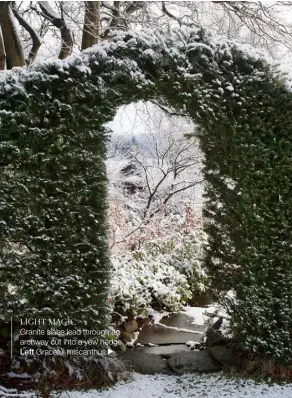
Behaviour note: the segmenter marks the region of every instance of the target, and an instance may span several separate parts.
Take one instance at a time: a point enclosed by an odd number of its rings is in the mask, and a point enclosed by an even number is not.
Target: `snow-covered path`
[[[74,392],[69,392],[70,398],[145,398],[174,398],[178,397],[183,398],[219,398],[223,397],[228,398],[292,398],[292,384],[282,386],[278,385],[269,386],[266,384],[256,384],[250,381],[228,379],[220,374],[207,375],[191,374],[180,376],[154,375],[156,376],[134,374],[133,380],[129,382],[121,382],[114,386],[103,391],[96,391],[92,390],[86,393]],[[68,397],[68,395],[62,394],[62,398]]]

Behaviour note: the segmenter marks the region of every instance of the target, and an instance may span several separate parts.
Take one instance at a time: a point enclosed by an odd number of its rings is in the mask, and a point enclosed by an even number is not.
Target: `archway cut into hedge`
[[[105,164],[107,131],[104,125],[112,120],[119,106],[137,101],[155,100],[188,114],[199,126],[199,137],[205,156],[204,173],[206,181],[206,227],[209,237],[205,260],[211,286],[220,298],[224,297],[235,336],[243,346],[267,355],[291,359],[292,302],[291,241],[291,157],[292,95],[285,78],[260,55],[233,42],[214,37],[203,30],[177,29],[164,33],[156,32],[124,33],[65,61],[53,61],[2,73],[0,83],[1,122],[0,127],[0,244],[1,256],[0,287],[2,292],[0,306],[2,319],[25,317],[72,317],[100,328],[106,321],[109,266],[106,238],[106,175]],[[236,299],[227,300],[223,292],[233,289]]]

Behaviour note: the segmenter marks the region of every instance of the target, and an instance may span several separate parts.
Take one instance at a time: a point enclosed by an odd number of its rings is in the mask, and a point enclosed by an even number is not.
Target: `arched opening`
[[[147,315],[148,309],[169,312],[183,310],[184,305],[199,304],[210,296],[206,284],[207,280],[202,263],[204,237],[202,216],[204,183],[202,174],[203,156],[196,133],[196,127],[192,121],[181,113],[160,106],[152,102],[141,102],[120,107],[115,118],[109,125],[112,131],[109,138],[107,164],[109,185],[108,200],[108,235],[111,266],[110,292],[115,313],[124,315],[131,313]]]

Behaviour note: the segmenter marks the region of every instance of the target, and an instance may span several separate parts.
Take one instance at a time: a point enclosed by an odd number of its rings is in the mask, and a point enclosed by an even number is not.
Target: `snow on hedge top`
[[[249,64],[253,79],[260,79],[262,75],[254,73],[257,66],[261,69],[268,64],[263,54],[255,50],[251,47],[234,42],[201,30],[195,30],[186,27],[170,30],[165,34],[159,31],[155,32],[148,30],[137,32],[132,31],[114,34],[109,40],[86,50],[78,55],[73,55],[63,60],[48,61],[30,66],[21,68],[17,67],[10,71],[5,71],[0,74],[0,94],[6,94],[21,93],[25,95],[25,88],[29,82],[36,84],[41,81],[52,81],[68,75],[68,81],[73,71],[75,76],[86,77],[95,72],[101,74],[101,78],[104,73],[113,74],[123,72],[131,76],[132,80],[146,84],[151,82],[144,77],[149,63],[160,66],[159,71],[165,66],[178,72],[188,80],[196,75],[209,69],[218,75],[214,80],[218,80],[221,90],[232,92],[234,88],[231,82],[222,87],[222,76],[238,56]],[[235,79],[240,80],[238,74]]]

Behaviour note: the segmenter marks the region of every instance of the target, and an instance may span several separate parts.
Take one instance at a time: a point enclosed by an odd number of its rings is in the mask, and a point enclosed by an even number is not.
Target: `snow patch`
[[[91,390],[87,392],[70,391],[70,398],[119,398],[123,397],[132,398],[143,398],[147,397],[160,398],[202,398],[221,398],[219,397],[234,398],[291,398],[292,384],[282,385],[269,385],[265,383],[258,383],[248,380],[243,380],[229,379],[220,374],[213,375],[207,374],[188,374],[180,376],[157,375],[146,375],[134,374],[133,379],[129,382],[121,381],[114,386],[101,391]],[[69,396],[65,393],[61,393],[61,398],[66,398]]]

